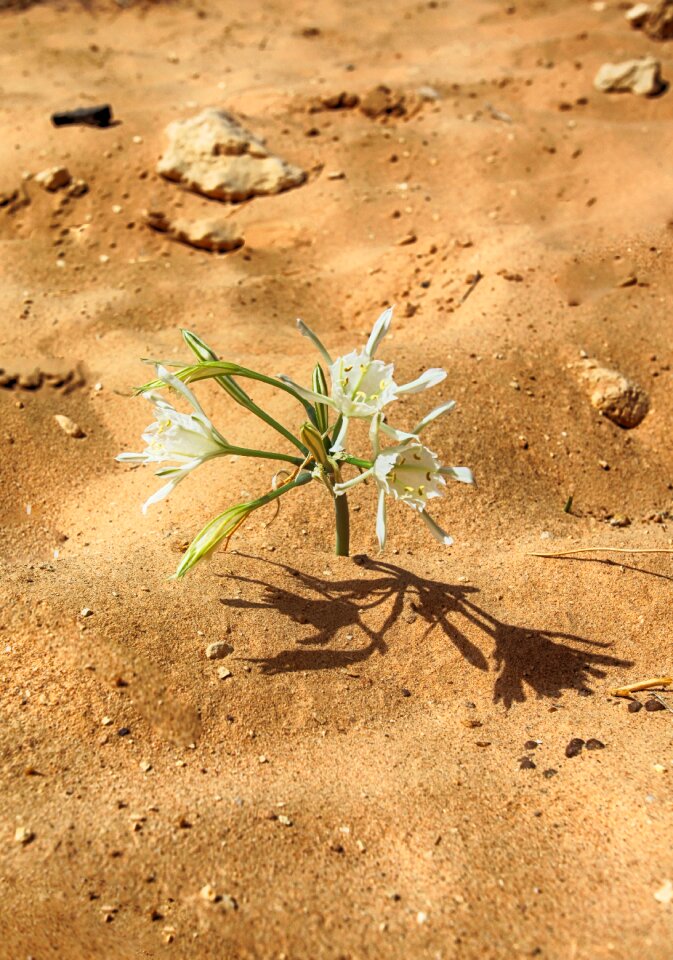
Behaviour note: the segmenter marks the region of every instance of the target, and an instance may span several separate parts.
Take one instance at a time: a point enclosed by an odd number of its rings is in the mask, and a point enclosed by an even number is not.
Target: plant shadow
[[[374,576],[340,580],[312,576],[284,564],[266,560],[259,561],[290,574],[298,588],[290,591],[277,583],[233,573],[222,575],[238,583],[261,588],[259,600],[224,597],[220,602],[233,609],[269,609],[296,623],[309,626],[312,633],[298,641],[298,647],[260,658],[246,658],[268,675],[296,672],[345,668],[367,660],[375,653],[385,655],[388,649],[386,635],[400,619],[425,621],[424,638],[438,628],[470,665],[486,673],[490,669],[488,657],[464,632],[468,625],[492,641],[490,655],[496,675],[492,699],[507,706],[526,700],[526,685],[540,698],[558,698],[565,689],[591,693],[588,682],[606,677],[608,668],[627,667],[633,664],[604,652],[611,644],[588,640],[572,634],[517,626],[500,621],[475,602],[476,586],[448,584],[418,576],[393,564],[361,555],[352,560]],[[329,647],[332,640],[349,626],[363,632],[369,643],[348,649]],[[371,624],[371,611],[382,608],[384,620],[375,629]]]

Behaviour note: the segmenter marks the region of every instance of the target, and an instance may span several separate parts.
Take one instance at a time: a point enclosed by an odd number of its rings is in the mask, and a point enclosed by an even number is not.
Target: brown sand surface
[[[653,53],[673,81],[673,49],[628,28],[621,3],[556,0],[233,2],[202,1],[138,7],[56,4],[0,12],[0,193],[19,189],[31,202],[0,208],[0,368],[28,375],[36,368],[71,374],[62,386],[0,388],[1,635],[0,957],[4,958],[275,958],[513,958],[671,958],[672,906],[660,892],[673,877],[673,719],[668,711],[630,713],[613,686],[670,671],[672,557],[600,555],[564,560],[534,559],[529,552],[592,545],[668,548],[673,484],[672,326],[673,92],[652,99],[596,93],[591,81],[602,62]],[[136,450],[151,407],[130,393],[148,374],[139,357],[186,358],[178,328],[191,326],[231,360],[307,382],[315,357],[293,327],[297,315],[316,328],[336,354],[362,344],[381,307],[397,304],[388,350],[403,382],[430,365],[449,370],[431,402],[455,398],[459,409],[426,432],[444,462],[471,465],[479,487],[452,486],[435,513],[457,542],[442,549],[405,507],[390,510],[388,551],[376,547],[371,488],[352,492],[354,559],[333,557],[331,503],[316,485],[284,498],[282,510],[254,515],[233,544],[180,583],[168,580],[186,543],[215,511],[268,488],[272,466],[209,463],[144,518],[138,507],[159,481],[113,460],[120,450]],[[187,193],[154,173],[168,123],[210,106],[224,106],[310,176],[303,187],[234,208]],[[625,372],[649,391],[652,409],[639,427],[627,432],[597,415],[569,366],[582,351]],[[142,210],[153,205],[188,218],[230,211],[246,238],[242,250],[219,256],[182,246],[142,226]],[[371,119],[357,109],[310,111],[321,96],[366,93],[380,83],[406,95],[407,116]],[[270,444],[269,431],[245,419],[214,384],[198,393],[227,437],[253,445]],[[60,164],[89,183],[89,193],[65,204],[22,175]],[[50,126],[52,110],[109,101],[120,123],[108,129]],[[397,404],[396,422],[409,426],[429,407],[427,393]],[[297,424],[295,403],[259,390],[280,419]],[[565,757],[573,737],[600,739],[606,748]],[[54,423],[56,413],[80,423],[87,438],[71,439]],[[234,647],[225,661],[207,661],[204,647],[218,639]],[[208,883],[221,899],[211,904],[199,892]],[[24,845],[14,838],[21,825],[35,836]],[[463,298],[476,271],[484,278]]]

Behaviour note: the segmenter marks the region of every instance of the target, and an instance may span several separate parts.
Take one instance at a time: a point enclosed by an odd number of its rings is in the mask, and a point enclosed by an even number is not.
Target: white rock
[[[660,903],[665,904],[670,904],[673,900],[673,883],[669,878],[664,882],[663,886],[654,893],[654,898]]]
[[[245,241],[234,223],[221,217],[202,218],[192,221],[184,217],[173,218],[160,211],[147,210],[144,214],[145,223],[154,230],[165,233],[173,239],[196,248],[216,252],[227,252],[241,247]]]
[[[18,826],[15,831],[14,838],[15,842],[25,846],[33,840],[35,835],[34,832],[25,826]]]
[[[651,11],[650,3],[640,2],[631,7],[625,14],[625,18],[634,29],[639,29],[643,26]]]
[[[60,166],[56,166],[43,170],[35,176],[35,182],[48,191],[53,192],[67,186],[71,181],[71,175],[67,168]]]
[[[606,63],[601,66],[594,80],[594,87],[598,90],[604,92],[631,92],[643,96],[652,95],[660,92],[663,86],[660,61],[649,55],[642,58],[625,61],[616,64]]]
[[[241,201],[251,197],[275,194],[302,184],[306,178],[306,172],[270,153],[262,141],[237,123],[233,117],[221,110],[208,109],[194,117],[169,124],[166,130],[170,140],[169,146],[157,166],[157,171],[165,178],[185,184],[190,189],[215,199]]]
[[[54,419],[61,429],[68,435],[74,438],[84,438],[86,435],[80,426],[66,415],[57,414],[54,415]]]

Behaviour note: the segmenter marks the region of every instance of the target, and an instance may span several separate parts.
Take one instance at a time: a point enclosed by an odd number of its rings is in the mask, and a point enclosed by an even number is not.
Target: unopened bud
[[[306,422],[301,428],[300,433],[300,438],[309,451],[317,463],[324,467],[329,467],[327,453],[323,438],[319,430],[310,422]]]
[[[324,372],[320,364],[317,364],[313,371],[312,384],[314,392],[328,397],[329,393]],[[323,434],[328,430],[329,421],[328,408],[326,404],[317,403],[315,405],[316,419],[318,428]]]

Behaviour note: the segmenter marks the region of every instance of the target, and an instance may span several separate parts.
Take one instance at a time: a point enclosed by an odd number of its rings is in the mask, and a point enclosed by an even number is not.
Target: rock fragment
[[[567,758],[572,758],[580,754],[585,745],[585,741],[580,738],[573,738],[568,743],[565,750],[565,754]]]
[[[174,219],[160,211],[145,211],[144,216],[145,223],[152,229],[165,233],[173,239],[195,248],[219,253],[231,251],[240,248],[245,241],[234,223],[223,218],[203,218],[193,221],[182,217]]]
[[[306,172],[269,152],[263,141],[244,128],[230,115],[223,110],[207,109],[196,116],[169,124],[166,131],[170,140],[169,146],[157,165],[157,172],[167,179],[179,182],[196,192],[218,200],[242,201],[255,196],[271,195],[300,185],[306,180]]]
[[[643,25],[644,31],[649,38],[655,40],[668,40],[673,38],[673,0],[659,0],[650,11]]]
[[[625,429],[631,429],[641,423],[649,409],[649,397],[642,388],[618,371],[602,366],[596,359],[586,358],[578,362],[575,366],[579,373],[580,381],[590,390],[590,402],[601,414]]]
[[[222,659],[233,652],[233,647],[229,644],[223,641],[215,641],[206,646],[205,653],[207,659],[212,660]]]
[[[630,25],[635,29],[641,29],[647,20],[651,12],[651,5],[644,2],[636,3],[636,4],[627,10],[625,14],[625,18]]]
[[[69,436],[76,438],[84,438],[86,435],[79,425],[66,415],[57,414],[54,415],[54,419],[61,429]]]
[[[22,825],[16,828],[14,836],[15,842],[25,846],[32,842],[35,837],[34,832],[27,827]]]
[[[606,63],[601,66],[594,80],[594,87],[601,92],[632,92],[641,96],[649,96],[657,94],[663,89],[664,85],[661,75],[661,66],[660,61],[649,55],[639,59],[634,59],[617,63]]]
[[[60,166],[56,166],[43,170],[35,176],[35,182],[50,192],[54,192],[69,185],[72,178],[70,173],[66,167]]]

